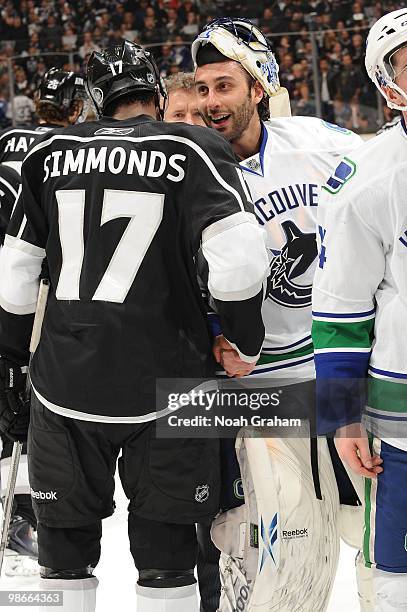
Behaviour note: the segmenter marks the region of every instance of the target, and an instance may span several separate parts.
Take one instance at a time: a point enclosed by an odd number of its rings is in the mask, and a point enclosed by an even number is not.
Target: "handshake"
[[[213,354],[217,362],[222,366],[229,377],[235,377],[239,378],[250,374],[253,370],[256,364],[256,362],[249,363],[241,359],[238,353],[222,335],[217,335],[215,339],[213,347]]]

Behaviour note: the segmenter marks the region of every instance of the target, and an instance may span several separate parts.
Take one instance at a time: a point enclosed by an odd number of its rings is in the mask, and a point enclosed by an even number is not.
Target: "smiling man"
[[[232,146],[252,195],[258,222],[267,229],[270,276],[262,313],[266,331],[261,357],[251,376],[263,385],[283,387],[311,419],[314,413],[314,361],[311,337],[311,300],[313,276],[318,262],[316,240],[316,213],[320,188],[337,165],[339,158],[360,146],[361,139],[350,131],[315,118],[301,117],[269,118],[269,100],[279,93],[278,67],[266,37],[248,20],[223,18],[210,23],[192,44],[192,54],[196,67],[195,82],[199,110],[207,126],[219,132]],[[280,509],[273,547],[268,535],[256,550],[255,537],[242,541],[239,515],[251,534],[260,511],[246,495],[251,486],[247,479],[243,482],[247,511],[235,510],[245,502],[241,494],[240,477],[233,444],[223,462],[228,466],[224,495],[224,510],[234,508],[219,519],[220,530],[212,530],[214,541],[223,552],[221,560],[221,579],[223,586],[219,609],[223,612],[236,605],[242,589],[248,598],[247,604],[260,612],[271,609],[312,611],[325,609],[336,568],[339,542],[337,527],[337,489],[325,439],[303,441],[292,439],[291,443],[296,469],[285,475],[283,493],[275,492],[275,503]],[[238,362],[215,323],[216,344],[214,353],[228,375],[241,376],[249,371]],[[308,529],[309,539],[284,540],[283,532],[294,528]],[[295,490],[298,485],[302,492],[294,509],[284,504],[285,491]],[[341,491],[341,501],[355,504],[357,497],[347,484]],[[304,486],[298,483],[298,473],[303,482],[311,483],[307,502]],[[355,545],[359,544],[361,529],[354,528]],[[281,556],[277,568],[273,564],[273,553]],[[272,523],[264,528],[273,535]],[[328,523],[334,527],[329,534],[325,528]],[[222,528],[228,537],[218,537]],[[205,612],[217,610],[207,606]],[[269,513],[270,504],[262,509]]]

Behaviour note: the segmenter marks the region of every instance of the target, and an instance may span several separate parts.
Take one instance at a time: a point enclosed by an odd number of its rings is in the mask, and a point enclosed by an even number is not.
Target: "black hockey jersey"
[[[3,244],[8,224],[21,187],[21,179],[19,174],[10,167],[0,165],[0,244]]]
[[[47,132],[57,126],[45,124],[44,125],[10,128],[0,131],[0,164],[7,164],[19,173],[21,172],[21,164],[30,147]]]
[[[165,124],[144,116],[121,121],[105,118],[97,122],[78,125],[50,135],[30,150],[22,166],[23,188],[0,257],[0,352],[24,363],[28,344],[27,323],[35,308],[41,262],[47,257],[51,287],[40,343],[32,363],[31,378],[34,391],[43,404],[59,414],[90,420],[132,422],[156,418],[154,399],[156,378],[192,378],[213,376],[214,364],[211,355],[211,340],[196,276],[194,258],[201,245],[209,266],[209,289],[217,301],[226,337],[237,346],[243,358],[255,360],[265,335],[261,318],[262,284],[269,268],[263,233],[254,217],[245,182],[228,143],[213,131],[183,124]]]

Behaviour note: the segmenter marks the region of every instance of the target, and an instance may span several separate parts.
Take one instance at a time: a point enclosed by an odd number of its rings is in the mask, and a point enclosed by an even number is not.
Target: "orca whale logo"
[[[300,285],[294,282],[295,279],[305,273],[317,257],[316,233],[304,233],[291,221],[284,221],[282,226],[286,239],[286,243],[280,252],[272,251],[275,255],[272,259],[270,265],[270,276],[268,282],[267,297],[279,304],[291,308],[303,308],[311,305],[312,293],[312,284],[306,285]]]

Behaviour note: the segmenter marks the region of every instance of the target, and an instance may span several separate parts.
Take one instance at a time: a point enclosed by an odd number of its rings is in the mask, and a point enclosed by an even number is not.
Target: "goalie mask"
[[[110,47],[100,52],[94,52],[90,57],[87,68],[87,86],[89,94],[92,99],[99,114],[103,114],[109,104],[128,94],[146,93],[150,92],[156,96],[156,102],[162,117],[167,96],[165,86],[160,76],[158,68],[152,55],[140,46],[126,40],[121,44]],[[160,95],[163,102],[160,102]]]
[[[89,107],[87,103],[88,99],[83,78],[79,75],[71,71],[65,71],[61,69],[53,67],[46,72],[42,79],[37,92],[37,99],[39,103],[46,103],[64,111],[69,112],[71,106],[74,101],[83,101],[82,111],[77,120],[77,124],[85,120]]]
[[[268,41],[259,29],[248,20],[239,18],[220,18],[209,23],[192,44],[191,52],[195,67],[218,61],[224,61],[228,58],[239,63],[255,80],[259,81],[267,95],[272,96],[279,92],[280,86],[278,74],[279,68]]]
[[[407,93],[396,84],[396,79],[402,71],[397,72],[394,66],[393,59],[397,51],[404,47],[407,47],[407,7],[390,13],[384,16],[377,21],[371,29],[367,41],[367,45],[365,61],[366,69],[370,78],[379,90],[386,100],[387,104],[390,108],[402,111],[407,111]],[[403,97],[404,102],[403,106],[397,104],[389,98],[387,93],[382,89],[384,86],[389,87],[398,93]]]

